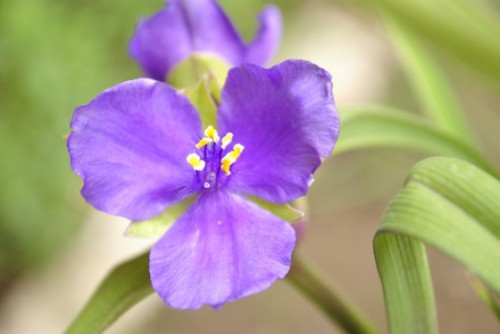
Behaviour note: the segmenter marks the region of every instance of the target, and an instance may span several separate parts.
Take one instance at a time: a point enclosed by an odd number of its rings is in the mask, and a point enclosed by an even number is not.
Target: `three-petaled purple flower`
[[[143,220],[159,214],[173,204],[193,196],[194,201],[187,210],[152,248],[150,254],[150,274],[153,287],[167,305],[181,309],[195,309],[205,304],[217,307],[225,303],[262,291],[288,272],[295,243],[295,233],[290,224],[250,201],[246,196],[256,196],[268,202],[287,203],[306,194],[312,179],[312,174],[332,151],[338,135],[339,121],[332,94],[331,76],[324,70],[306,61],[287,61],[269,69],[247,64],[230,69],[222,94],[215,127],[210,126],[203,132],[198,113],[186,98],[164,83],[148,79],[139,79],[126,82],[104,91],[87,105],[77,108],[72,120],[68,145],[73,170],[85,180],[82,192],[85,199],[97,209],[133,220]]]
[[[270,58],[276,50],[281,34],[281,16],[279,10],[273,6],[269,6],[260,14],[260,28],[252,42],[247,45],[238,34],[228,18],[214,0],[167,0],[168,6],[151,17],[141,21],[134,36],[131,41],[129,51],[133,58],[137,60],[147,75],[156,80],[164,81],[167,74],[174,66],[194,53],[205,53],[212,54],[224,60],[230,65],[239,65],[245,63],[264,65]]]

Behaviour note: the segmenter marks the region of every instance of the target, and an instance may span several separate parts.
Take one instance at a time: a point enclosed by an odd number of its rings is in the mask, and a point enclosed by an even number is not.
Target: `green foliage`
[[[383,217],[374,242],[374,248],[379,272],[383,285],[391,332],[396,333],[437,333],[437,328],[432,284],[423,243],[433,246],[456,260],[490,286],[496,293],[500,292],[500,215],[500,181],[472,165],[460,160],[451,158],[429,158],[416,165],[412,170],[404,187],[388,207]]]
[[[375,256],[384,289],[385,300],[391,333],[413,333],[430,334],[437,333],[437,319],[433,289],[427,258],[423,244],[403,235],[381,234],[374,239]]]
[[[478,296],[483,302],[484,304],[488,306],[500,321],[500,307],[497,300],[499,296],[490,290],[481,280],[474,276],[470,275],[469,282],[475,291]]]
[[[356,149],[386,147],[416,150],[431,155],[446,155],[458,157],[474,163],[488,171],[494,173],[495,169],[475,150],[467,143],[451,135],[435,126],[427,120],[409,113],[382,106],[362,106],[340,109],[342,123],[341,134],[336,146],[334,153],[338,154]]]
[[[302,261],[299,257],[295,256],[289,273],[286,279],[298,289],[304,293],[328,318],[345,330],[346,333],[355,334],[376,334],[377,332],[374,326],[337,291],[336,291],[331,283],[329,285],[318,273],[318,272]]]
[[[98,91],[124,80],[139,76],[139,71],[127,55],[127,44],[137,18],[147,11],[146,5],[118,6],[114,3],[93,2],[92,6],[79,2],[13,0],[0,2],[0,53],[2,57],[0,64],[0,99],[2,106],[0,116],[0,149],[2,156],[0,166],[0,270],[0,281],[5,281],[45,262],[71,239],[79,225],[84,205],[78,193],[78,178],[71,173],[64,137],[69,131],[69,123],[73,109],[77,106],[88,102]],[[107,20],[95,20],[104,16]]]
[[[144,298],[153,292],[149,278],[148,264],[149,252],[148,252],[124,263],[118,266],[106,277],[87,304],[72,323],[66,332],[67,334],[90,333],[101,333],[119,317],[131,307]]]
[[[425,49],[421,39],[411,31],[395,20],[390,17],[390,15],[386,15],[384,18],[389,32],[400,56],[403,67],[414,90],[418,101],[427,117],[438,127],[460,139],[465,140],[470,140],[471,136],[462,111],[454,92],[448,81],[444,76],[440,67],[429,54],[429,50]]]
[[[391,333],[437,333],[437,319],[431,279],[424,244],[429,244],[455,259],[476,275],[471,281],[480,298],[498,315],[498,307],[493,295],[499,292],[500,272],[498,268],[500,250],[499,235],[500,214],[499,210],[500,192],[496,168],[478,153],[464,119],[463,111],[450,83],[443,75],[439,64],[432,58],[428,45],[460,60],[497,82],[500,77],[498,64],[499,44],[492,40],[500,30],[498,23],[478,3],[473,5],[462,0],[452,1],[406,1],[380,0],[375,3],[383,10],[383,19],[400,54],[404,69],[425,114],[425,118],[383,107],[359,107],[341,111],[343,126],[336,153],[362,148],[391,147],[416,150],[431,155],[444,155],[462,158],[482,168],[491,175],[460,160],[445,158],[431,158],[417,165],[412,171],[404,188],[391,203],[383,218],[374,242],[376,260],[383,285]],[[492,292],[482,284],[482,280],[488,284]]]
[[[432,284],[424,244],[429,245],[452,257],[474,274],[472,283],[482,300],[498,315],[498,307],[492,295],[500,292],[500,210],[500,189],[495,168],[476,149],[457,96],[429,50],[429,46],[451,58],[456,58],[497,84],[500,80],[500,26],[486,4],[462,0],[387,0],[359,1],[382,10],[382,17],[401,56],[403,67],[424,112],[424,117],[385,107],[360,107],[341,110],[342,127],[336,153],[365,148],[386,147],[417,150],[426,154],[452,156],[469,162],[448,158],[431,158],[420,163],[412,170],[404,187],[387,209],[374,240],[375,257],[383,285],[391,331],[395,333],[437,333],[437,320]],[[13,0],[0,2],[0,31],[7,32],[0,40],[0,75],[2,110],[0,114],[0,141],[2,152],[0,169],[0,273],[7,278],[43,261],[59,249],[77,229],[81,201],[75,191],[77,179],[70,171],[63,137],[69,130],[67,125],[75,105],[84,104],[99,91],[121,81],[140,76],[140,71],[126,54],[128,40],[140,15],[148,14],[161,7],[162,2],[136,2],[118,7],[115,2],[94,1],[90,6],[83,2]],[[104,281],[69,329],[69,333],[101,332],[129,308],[152,292],[147,267],[147,253],[117,267]],[[191,85],[185,92],[193,103],[204,111],[204,124],[213,124],[222,81],[213,80],[220,74],[203,75],[214,63],[205,59],[192,59],[171,74],[170,79],[179,86]],[[336,315],[340,324],[350,318],[361,323],[331,290],[316,277],[294,267],[291,280],[322,309]],[[127,233],[137,236],[155,236],[165,231],[184,208],[179,208],[146,222],[133,223]],[[245,2],[221,1],[232,17],[241,10],[258,12],[266,1]],[[258,203],[288,220],[299,216],[288,207]],[[236,22],[248,37],[255,26],[253,17]],[[280,0],[280,5],[289,5],[292,1]]]
[[[500,33],[500,25],[491,17],[482,11],[479,6],[472,6],[464,0],[407,0],[403,1],[395,0],[378,0],[373,3],[378,5],[384,12],[390,15],[406,27],[431,43],[437,48],[452,57],[460,59],[463,63],[480,72],[499,83],[500,79],[500,43],[496,40]]]

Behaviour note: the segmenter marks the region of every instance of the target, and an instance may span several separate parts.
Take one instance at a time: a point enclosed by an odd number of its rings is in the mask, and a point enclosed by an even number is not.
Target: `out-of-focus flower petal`
[[[221,133],[232,132],[235,140],[246,148],[232,168],[232,173],[227,185],[230,189],[259,197],[271,202],[279,203],[293,200],[305,194],[312,179],[312,174],[320,164],[322,159],[331,154],[338,135],[339,119],[333,99],[331,77],[326,71],[306,61],[286,61],[268,70],[252,65],[245,65],[231,69],[222,93],[221,104],[217,117],[218,128]]]
[[[137,60],[145,72],[154,79],[163,81],[172,67],[195,52],[204,52],[211,53],[220,57],[231,64],[241,64],[245,50],[243,42],[226,15],[214,0],[169,0],[166,8],[160,11],[151,17],[141,21],[130,43],[129,50],[133,58]]]
[[[284,277],[288,272],[295,241],[294,230],[289,224],[241,197],[225,192],[210,191],[202,194],[187,211],[152,249],[150,255],[150,273],[153,286],[165,303],[172,307],[180,309],[195,309],[205,305],[217,307],[224,303],[242,298],[268,288],[276,279]]]
[[[177,93],[167,85],[150,79],[139,79],[120,84],[103,92],[88,104],[76,109],[71,124],[72,131],[68,141],[68,145],[73,170],[84,180],[83,197],[97,209],[133,220],[141,220],[149,218],[163,211],[167,206],[186,197],[195,191],[196,181],[192,168],[186,162],[186,158],[201,135],[201,124],[197,112],[184,96]]]
[[[244,62],[259,65],[263,65],[267,63],[276,52],[281,36],[282,23],[281,14],[277,7],[270,5],[260,14],[259,18],[260,24],[260,28],[253,41],[249,44],[247,48]]]

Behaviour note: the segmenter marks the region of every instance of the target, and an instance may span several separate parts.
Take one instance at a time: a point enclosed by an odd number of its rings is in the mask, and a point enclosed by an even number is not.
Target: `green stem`
[[[360,311],[356,309],[341,296],[331,285],[326,283],[316,272],[298,258],[294,257],[291,269],[286,279],[297,288],[317,306],[334,323],[343,329],[346,333],[359,334],[373,334],[378,333],[374,326],[362,316]]]

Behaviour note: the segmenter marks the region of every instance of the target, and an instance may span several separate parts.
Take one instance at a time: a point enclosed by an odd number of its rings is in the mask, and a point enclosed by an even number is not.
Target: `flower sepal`
[[[220,58],[208,53],[197,52],[192,54],[187,58],[176,65],[170,72],[167,77],[167,83],[178,89],[182,89],[194,86],[208,75],[212,76],[218,83],[221,88],[224,85],[230,66]]]
[[[131,221],[124,233],[125,236],[137,238],[159,238],[168,231],[173,224],[187,209],[193,201],[192,197],[169,207],[161,213],[149,219],[140,221]]]
[[[193,201],[193,197],[187,199],[169,207],[161,213],[149,219],[140,221],[131,221],[124,233],[127,237],[150,239],[158,238],[166,233],[177,219],[186,211]],[[293,225],[302,221],[306,217],[307,207],[307,200],[305,196],[292,202],[284,204],[279,204],[268,202],[253,196],[248,196],[248,199],[256,204],[260,207]]]
[[[199,112],[202,124],[204,128],[212,124],[216,124],[216,117],[217,109],[220,103],[222,86],[219,80],[213,72],[208,72],[204,77],[195,84],[182,90],[182,93],[188,98],[191,103]]]
[[[292,202],[284,204],[278,204],[265,201],[257,197],[251,196],[247,198],[265,210],[270,212],[276,216],[292,224],[301,220],[306,216],[306,207],[304,203],[306,203],[306,198],[304,197],[298,199]]]

